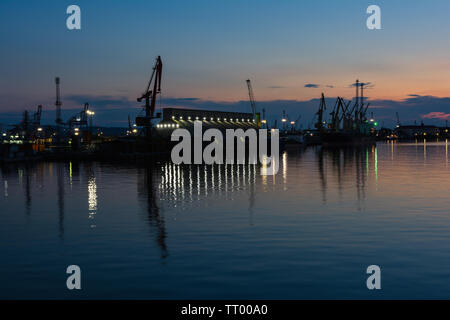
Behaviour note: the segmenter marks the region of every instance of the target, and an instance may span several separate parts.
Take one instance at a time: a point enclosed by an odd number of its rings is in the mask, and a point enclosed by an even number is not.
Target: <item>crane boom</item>
[[[148,118],[153,118],[156,102],[156,95],[161,92],[161,88],[162,66],[162,61],[160,56],[158,56],[155,64],[149,81],[145,91],[144,92],[141,97],[137,98],[137,101],[140,102],[145,98],[146,104],[145,103],[146,116]],[[153,83],[153,89],[151,89],[152,81]]]
[[[248,78],[246,81],[248,87],[249,97],[251,105],[252,112],[253,118],[255,118],[256,112],[256,106],[253,91],[250,78],[249,80]]]
[[[143,94],[136,101],[140,102],[145,99],[145,117],[136,117],[136,125],[145,127],[145,132],[148,138],[151,134],[151,129],[152,125],[151,120],[155,118],[154,115],[156,103],[156,97],[161,91],[162,66],[162,61],[160,56],[158,56],[154,65],[150,79],[146,88]],[[153,82],[153,88],[151,87]]]

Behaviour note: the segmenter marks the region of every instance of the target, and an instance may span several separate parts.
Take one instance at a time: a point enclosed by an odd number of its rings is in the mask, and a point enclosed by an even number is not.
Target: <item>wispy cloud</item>
[[[364,85],[364,89],[370,89],[375,87],[375,85],[371,82],[359,82],[358,84],[359,86]],[[354,87],[356,87],[356,82],[353,83],[348,86],[349,88]]]
[[[317,84],[307,83],[309,84],[305,84],[304,87],[307,88],[317,88],[320,86]]]
[[[430,112],[430,113],[423,115],[422,118],[429,119],[435,119],[446,120],[450,120],[450,114],[442,112]]]

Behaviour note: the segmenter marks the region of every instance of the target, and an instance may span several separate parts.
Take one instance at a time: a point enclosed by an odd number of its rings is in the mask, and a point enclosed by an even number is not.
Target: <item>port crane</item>
[[[332,128],[336,130],[339,128],[339,114],[341,105],[341,101],[340,97],[337,97],[334,108],[330,114],[331,116],[331,121],[330,128]]]
[[[396,124],[397,128],[400,127],[400,121],[399,114],[400,113],[396,112],[396,116],[397,122]]]
[[[145,128],[147,137],[149,136],[151,131],[151,120],[158,117],[154,117],[154,114],[156,102],[156,98],[157,94],[161,93],[161,84],[162,70],[163,64],[160,56],[158,56],[155,63],[150,79],[146,88],[144,92],[136,101],[140,102],[145,99],[145,116],[140,116],[136,117],[136,124]],[[153,82],[153,88],[151,87]]]
[[[87,118],[89,110],[89,104],[85,102],[84,108],[82,111],[76,114],[70,118],[67,122],[68,126],[69,126],[70,130],[74,129],[75,127],[79,128],[88,126],[88,120]]]
[[[23,116],[21,122],[13,127],[14,128],[9,132],[14,135],[20,135],[27,139],[35,137],[37,131],[39,130],[42,111],[42,105],[38,105],[37,110],[31,118],[27,110],[23,111]]]
[[[296,130],[301,129],[300,122],[299,122],[301,118],[301,116],[300,114],[294,122],[293,128],[294,132]]]
[[[318,118],[317,122],[315,126],[319,131],[323,131],[324,127],[323,124],[323,116],[324,112],[326,109],[326,104],[325,100],[324,93],[322,93],[320,103],[319,109],[317,113]]]
[[[33,126],[37,128],[38,127],[40,126],[41,117],[42,113],[42,105],[38,105],[36,113],[34,113],[33,118]]]
[[[366,130],[367,111],[371,103],[365,103],[363,91],[365,83],[355,80],[356,93],[355,102],[352,108],[349,110],[352,101],[345,102],[343,98],[337,97],[334,108],[330,114],[331,120],[327,128],[337,132],[342,130],[346,131],[359,130],[361,129]],[[317,113],[318,117],[318,121],[315,127],[320,130],[324,130],[323,113],[326,107],[323,95],[322,94],[321,104]],[[359,90],[361,91],[361,95],[359,95]]]
[[[349,112],[348,111],[351,101],[349,101],[346,103],[342,97],[337,97],[337,98],[334,109],[333,110],[330,114],[332,117],[330,128],[338,132],[341,128],[341,124],[343,120],[344,122],[344,129],[346,125],[346,121],[351,118],[351,115],[353,111]]]
[[[253,91],[250,78],[249,80],[248,78],[246,81],[248,89],[249,97],[251,105],[252,113],[254,119],[255,119],[256,111],[256,106]]]

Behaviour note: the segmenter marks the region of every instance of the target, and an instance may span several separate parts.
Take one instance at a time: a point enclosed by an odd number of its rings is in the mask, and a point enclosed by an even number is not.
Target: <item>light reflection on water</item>
[[[260,175],[266,168],[255,165],[177,166],[167,162],[151,166],[105,163],[41,163],[3,167],[1,173],[3,190],[0,202],[1,265],[0,298],[333,298],[450,298],[450,244],[448,142],[402,143],[393,142],[372,147],[337,149],[312,148],[281,154],[280,170],[277,176]],[[65,268],[70,264],[79,264],[83,272],[83,291],[75,293],[65,289]],[[365,267],[376,263],[382,267],[382,292],[369,292],[365,286]]]

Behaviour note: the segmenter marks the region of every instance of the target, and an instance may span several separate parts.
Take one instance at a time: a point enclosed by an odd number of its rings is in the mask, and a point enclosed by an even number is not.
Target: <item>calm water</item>
[[[280,171],[275,177],[263,177],[256,166],[176,166],[164,163],[152,167],[98,163],[41,163],[30,166],[19,165],[2,168],[0,191],[0,298],[265,298],[286,299],[309,298],[450,298],[450,173],[447,143],[380,144],[376,147],[333,151],[314,148],[282,155]],[[382,290],[376,292],[366,289],[366,268],[373,263],[382,268]],[[82,291],[66,290],[66,267],[72,264],[80,265],[82,272]]]

